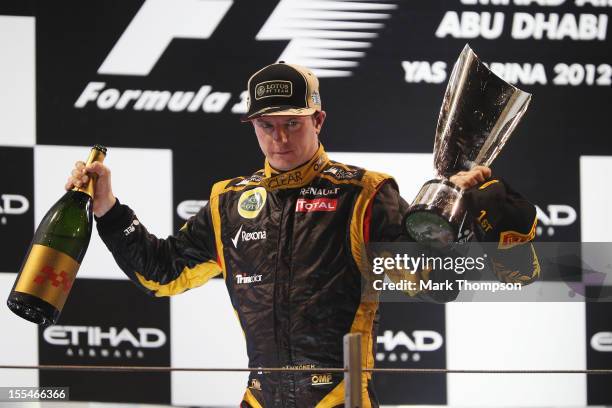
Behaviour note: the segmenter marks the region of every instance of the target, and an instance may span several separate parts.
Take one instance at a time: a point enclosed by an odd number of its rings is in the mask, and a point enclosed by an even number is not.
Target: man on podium
[[[87,166],[78,161],[66,185],[68,189],[86,182],[91,172],[98,175],[94,206],[99,233],[120,267],[137,286],[153,296],[172,296],[202,285],[212,277],[222,275],[245,336],[250,367],[322,368],[343,367],[342,338],[347,333],[360,333],[362,337],[363,368],[373,368],[378,302],[362,297],[362,276],[368,257],[365,246],[368,242],[409,241],[402,222],[409,206],[399,194],[397,185],[391,176],[332,161],[319,141],[327,113],[322,110],[318,79],[309,69],[282,62],[267,66],[253,74],[248,81],[249,109],[243,120],[251,123],[266,159],[263,168],[250,175],[231,178],[214,184],[208,203],[174,235],[161,239],[151,235],[128,206],[119,202],[112,192],[110,170],[100,162]],[[330,373],[324,382],[307,372],[251,372],[241,407],[342,407],[344,400],[344,385],[341,373]],[[449,180],[464,191],[474,230],[478,231],[479,225],[475,217],[483,210],[501,222],[479,235],[480,240],[497,241],[502,228],[528,232],[535,220],[535,208],[501,181],[479,188],[491,179],[491,169],[479,166],[470,170],[453,175]],[[369,373],[364,375],[362,395],[365,407],[378,406]],[[537,278],[539,267],[518,272],[508,270],[504,279],[517,279],[526,284]],[[417,279],[435,279],[435,270],[426,276],[417,274]],[[449,293],[447,297],[433,300],[451,301],[457,293]]]

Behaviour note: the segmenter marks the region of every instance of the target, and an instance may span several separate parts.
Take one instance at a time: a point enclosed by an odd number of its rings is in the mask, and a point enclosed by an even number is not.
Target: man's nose
[[[283,126],[276,126],[274,131],[273,134],[273,140],[276,142],[287,143],[288,141],[288,136],[286,130]]]

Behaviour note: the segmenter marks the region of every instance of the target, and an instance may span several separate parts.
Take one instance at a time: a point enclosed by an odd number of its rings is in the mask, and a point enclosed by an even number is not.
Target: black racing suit
[[[362,274],[367,270],[368,262],[365,245],[369,241],[396,241],[402,237],[402,219],[409,205],[399,196],[397,185],[390,176],[330,161],[321,145],[315,156],[299,168],[279,174],[266,162],[265,168],[248,177],[240,177],[215,183],[208,205],[186,223],[178,233],[165,239],[159,239],[149,233],[127,206],[117,204],[97,222],[100,235],[119,265],[131,280],[151,295],[170,296],[201,285],[214,276],[222,274],[245,336],[250,367],[343,367],[343,336],[347,333],[362,333],[363,367],[373,367],[378,301],[362,297]],[[344,399],[343,373],[296,373],[252,372],[242,403],[246,407],[331,407],[343,405]],[[363,407],[378,406],[369,374],[364,374]],[[528,280],[535,278],[538,272],[529,270]]]

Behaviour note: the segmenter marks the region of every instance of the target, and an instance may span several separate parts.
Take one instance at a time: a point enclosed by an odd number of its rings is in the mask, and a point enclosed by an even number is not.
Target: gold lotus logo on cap
[[[264,95],[265,91],[265,86],[263,85],[258,85],[256,89],[256,95],[260,97]]]
[[[291,97],[293,85],[291,81],[281,80],[275,80],[271,81],[267,81],[257,84],[255,88],[255,98],[258,100],[263,98],[272,97]]]

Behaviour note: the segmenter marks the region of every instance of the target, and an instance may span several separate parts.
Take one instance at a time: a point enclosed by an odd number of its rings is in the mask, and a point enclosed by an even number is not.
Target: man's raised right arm
[[[94,201],[94,212],[96,216],[98,232],[119,266],[131,280],[150,295],[159,296],[171,296],[201,285],[223,271],[217,262],[214,231],[210,207],[206,206],[188,220],[179,232],[164,239],[158,238],[147,230],[128,206],[121,203],[113,196],[110,179],[110,170],[101,163],[86,168],[78,161],[66,185],[67,190],[87,181],[88,175],[95,172],[98,176]]]

